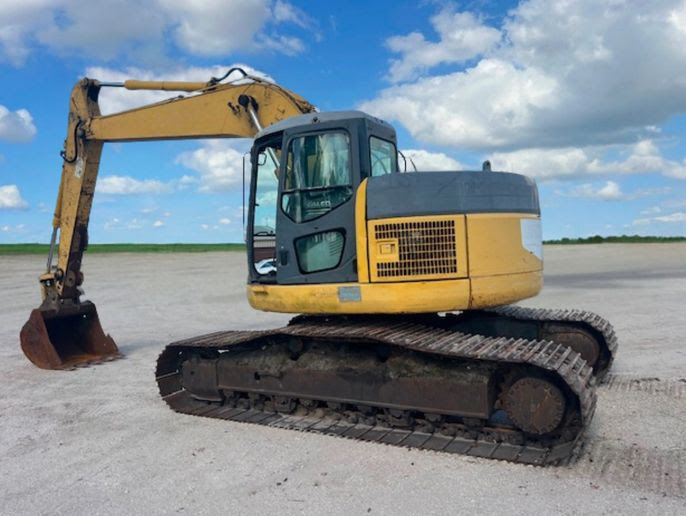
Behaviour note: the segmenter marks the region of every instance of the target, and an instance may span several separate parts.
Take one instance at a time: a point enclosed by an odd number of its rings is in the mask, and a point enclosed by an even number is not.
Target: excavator
[[[33,311],[20,333],[22,351],[36,366],[47,369],[67,369],[120,357],[115,341],[103,331],[94,303],[83,299],[81,263],[88,240],[88,224],[103,143],[196,138],[252,138],[246,238],[248,269],[247,296],[253,309],[296,314],[285,327],[259,331],[225,331],[174,342],[161,351],[155,371],[160,395],[172,410],[182,413],[346,437],[361,440],[540,465],[558,463],[570,457],[595,411],[595,385],[609,370],[618,345],[610,322],[587,311],[524,308],[512,304],[535,295],[542,289],[543,271],[539,198],[535,181],[520,174],[492,171],[487,161],[480,171],[409,172],[391,124],[359,111],[320,112],[301,96],[235,67],[222,77],[203,82],[126,81],[122,83],[80,79],[71,94],[62,172],[46,271],[39,277],[43,303]],[[101,116],[97,98],[101,88],[182,92],[178,97],[113,114]]]

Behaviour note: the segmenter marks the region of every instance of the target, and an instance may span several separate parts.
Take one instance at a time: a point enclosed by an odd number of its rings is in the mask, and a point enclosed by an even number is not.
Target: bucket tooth
[[[110,360],[121,356],[113,339],[105,334],[101,326],[95,305],[87,301],[63,313],[50,310],[34,309],[20,332],[21,348],[26,357],[40,369],[67,369],[82,365]]]

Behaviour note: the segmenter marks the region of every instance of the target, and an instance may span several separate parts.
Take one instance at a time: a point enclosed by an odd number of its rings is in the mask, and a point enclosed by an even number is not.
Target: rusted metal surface
[[[584,360],[591,366],[595,366],[601,358],[601,343],[586,329],[575,324],[554,322],[543,322],[541,330],[540,337],[545,340],[550,340],[561,343],[579,353]]]
[[[328,434],[370,441],[535,464],[552,464],[568,457],[592,416],[595,408],[595,394],[592,370],[580,356],[568,348],[552,342],[470,335],[420,324],[407,317],[406,322],[385,318],[331,318],[299,317],[289,326],[273,330],[248,332],[221,332],[170,344],[159,357],[156,374],[161,395],[173,410],[184,413]],[[518,429],[511,423],[500,421],[495,417],[505,400],[495,401],[492,418],[456,417],[436,411],[408,410],[404,407],[383,407],[382,401],[359,403],[357,397],[348,403],[322,396],[318,399],[294,397],[296,393],[283,392],[273,397],[278,372],[268,371],[267,379],[275,384],[263,392],[224,391],[218,384],[214,392],[223,396],[222,401],[210,401],[194,398],[184,386],[184,361],[194,354],[219,364],[224,359],[214,360],[214,353],[225,354],[264,350],[296,337],[308,341],[325,342],[349,349],[359,346],[374,346],[378,349],[391,348],[413,353],[420,362],[429,357],[455,363],[508,371],[510,375],[547,378],[564,395],[565,412],[554,431],[548,431],[559,416],[547,414],[537,431],[540,435]],[[557,409],[553,396],[553,412]]]
[[[560,389],[550,382],[539,378],[526,377],[518,380],[509,388],[504,398],[504,405],[508,414],[518,427],[533,434],[545,434],[556,429],[563,419],[565,412],[565,398]]]
[[[602,380],[610,369],[618,348],[617,337],[611,324],[607,320],[592,312],[573,309],[549,309],[531,308],[509,305],[487,310],[468,311],[457,314],[449,314],[441,324],[454,323],[453,329],[492,336],[519,337],[531,339],[550,340],[570,347],[579,353],[592,367],[597,380]]]
[[[345,349],[334,343],[315,343],[294,360],[284,340],[264,349],[260,348],[241,353],[224,353],[219,360],[209,359],[195,363],[184,363],[182,367],[184,384],[194,397],[207,400],[216,400],[217,392],[240,392],[300,399],[325,400],[338,406],[345,404],[373,406],[402,412],[410,410],[487,419],[493,409],[493,374],[491,369],[458,362],[454,363],[434,357],[419,357],[403,350],[394,350],[390,356],[380,358],[373,346],[351,346]],[[197,387],[187,383],[187,369],[208,379],[207,384]],[[215,392],[204,396],[212,384]]]
[[[84,302],[62,313],[51,310],[34,309],[20,332],[20,339],[22,351],[31,362],[40,368],[47,369],[66,369],[115,359],[121,356],[113,339],[105,334],[101,326],[95,305],[89,302]]]

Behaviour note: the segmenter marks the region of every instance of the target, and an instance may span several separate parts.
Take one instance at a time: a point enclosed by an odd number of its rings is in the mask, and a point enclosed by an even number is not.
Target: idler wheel
[[[518,428],[526,432],[537,435],[543,435],[556,429],[562,421],[565,411],[566,402],[563,394],[559,388],[548,381],[544,379],[533,377],[524,377],[513,383],[504,395],[504,407],[508,415]]]
[[[582,358],[593,368],[600,357],[600,346],[596,338],[590,333],[581,328],[551,323],[544,325],[540,338],[544,340],[550,340],[565,345],[581,355]]]

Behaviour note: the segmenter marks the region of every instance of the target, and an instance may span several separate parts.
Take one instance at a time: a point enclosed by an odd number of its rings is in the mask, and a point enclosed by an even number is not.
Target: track
[[[395,319],[356,319],[296,318],[290,326],[268,331],[233,331],[216,333],[170,344],[159,357],[156,374],[161,395],[172,409],[182,413],[352,438],[368,441],[542,465],[554,463],[569,457],[595,409],[595,396],[592,370],[579,355],[563,345],[552,342],[465,334],[410,322],[402,323]],[[398,428],[387,420],[379,417],[371,419],[353,411],[332,409],[330,404],[313,409],[300,400],[297,406],[289,406],[288,413],[280,413],[278,408],[261,406],[245,397],[236,403],[211,393],[206,396],[215,400],[198,399],[183,387],[182,366],[187,355],[200,353],[209,357],[248,346],[264,350],[271,342],[290,338],[321,339],[355,345],[363,342],[409,350],[421,356],[430,356],[471,361],[475,363],[512,364],[518,367],[545,372],[558,378],[578,405],[578,414],[556,436],[541,438],[491,425],[474,428],[453,428],[450,432],[421,418],[410,428]]]
[[[617,337],[610,322],[593,312],[571,309],[553,309],[531,308],[512,305],[505,305],[494,309],[470,311],[447,315],[444,319],[443,325],[451,325],[454,330],[496,336],[502,336],[544,340],[550,340],[571,346],[583,355],[585,350],[589,355],[596,357],[593,361],[593,370],[597,380],[601,382],[610,370],[618,349]]]

